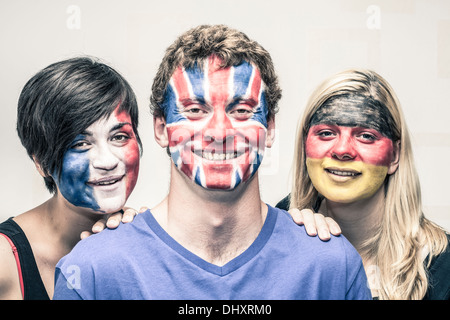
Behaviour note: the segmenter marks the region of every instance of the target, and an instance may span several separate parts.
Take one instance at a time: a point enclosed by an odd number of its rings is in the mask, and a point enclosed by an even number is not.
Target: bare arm
[[[22,300],[22,295],[20,287],[19,275],[16,263],[16,261],[12,252],[12,249],[9,243],[4,237],[0,235],[0,300]]]

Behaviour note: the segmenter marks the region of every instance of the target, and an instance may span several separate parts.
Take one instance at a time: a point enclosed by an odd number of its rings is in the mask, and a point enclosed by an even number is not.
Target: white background
[[[15,127],[18,96],[26,81],[39,70],[54,62],[78,55],[93,55],[101,58],[122,73],[135,90],[140,108],[140,133],[144,146],[140,176],[136,188],[128,202],[130,207],[155,206],[167,193],[169,174],[169,157],[154,141],[152,123],[148,107],[151,84],[165,50],[182,32],[200,24],[225,24],[238,29],[257,41],[271,53],[284,92],[276,122],[278,128],[275,146],[267,153],[260,171],[262,199],[273,206],[289,192],[295,128],[310,93],[325,77],[347,68],[358,67],[374,69],[389,81],[399,96],[412,134],[416,162],[422,185],[423,200],[426,216],[450,230],[450,197],[448,193],[450,153],[449,99],[450,87],[450,0],[317,0],[313,1],[285,0],[228,0],[224,1],[204,0],[98,0],[94,1],[60,0],[0,0],[0,70],[2,141],[0,163],[2,172],[0,221],[19,214],[45,201],[50,196],[18,138]]]

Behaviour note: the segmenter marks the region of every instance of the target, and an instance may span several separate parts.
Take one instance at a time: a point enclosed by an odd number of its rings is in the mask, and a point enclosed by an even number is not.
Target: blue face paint
[[[234,79],[233,83],[234,87],[234,98],[239,98],[245,96],[249,87],[250,82],[253,70],[253,66],[247,62],[243,61],[240,65],[234,66]]]
[[[195,64],[194,67],[185,69],[184,72],[177,69],[178,75],[176,78],[176,83],[169,83],[166,90],[162,106],[166,116],[166,123],[169,124],[187,120],[185,116],[180,113],[179,105],[185,99],[189,99],[195,97],[195,100],[200,103],[205,103],[205,71]],[[253,98],[259,89],[254,88],[250,88],[254,69],[254,66],[245,61],[240,64],[232,67],[234,73],[233,78],[233,87],[232,92],[234,101],[227,107],[230,108],[239,103],[238,99],[244,97],[249,93]],[[259,104],[255,107],[252,119],[262,123],[267,129],[267,122],[268,108],[264,89],[263,89],[259,98],[260,100]],[[192,90],[192,97],[190,94],[189,90]]]
[[[61,193],[67,201],[76,206],[89,208],[97,211],[100,208],[95,199],[93,193],[93,188],[86,183],[89,179],[90,173],[89,169],[90,161],[88,154],[85,150],[78,150],[71,148],[69,148],[64,155],[62,167],[60,175],[55,172],[54,179]],[[78,135],[74,142],[83,138],[83,135]]]
[[[181,114],[178,107],[177,106],[177,98],[175,93],[171,85],[168,85],[164,98],[164,102],[162,105],[165,115],[166,121],[168,124],[181,121],[186,120],[186,117]]]
[[[249,180],[256,172],[262,160],[265,144],[268,108],[264,90],[265,87],[258,69],[253,65],[245,61],[237,65],[225,68],[220,67],[221,63],[219,58],[212,56],[205,60],[203,68],[195,65],[191,68],[180,67],[175,70],[168,85],[163,106],[167,125],[170,151],[174,165],[191,180],[205,188],[218,189],[232,189],[241,183]],[[221,130],[215,130],[219,125]]]
[[[187,73],[192,89],[194,96],[199,100],[204,102],[205,98],[205,93],[204,82],[205,74],[203,70],[196,64],[195,64],[193,68],[186,69],[186,73]]]
[[[261,123],[267,128],[268,124],[267,121],[268,109],[265,94],[264,90],[261,95],[261,100],[259,106],[255,108],[253,116],[250,119],[255,120]]]

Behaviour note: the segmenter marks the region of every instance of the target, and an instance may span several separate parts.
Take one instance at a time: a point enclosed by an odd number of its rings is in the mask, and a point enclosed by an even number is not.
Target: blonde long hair
[[[390,85],[379,75],[373,71],[360,69],[341,72],[325,80],[314,92],[309,99],[304,114],[297,127],[292,186],[290,208],[312,208],[319,196],[308,175],[306,167],[305,142],[311,118],[320,106],[331,97],[351,93],[370,97],[383,103],[389,111],[394,122],[393,135],[393,141],[400,141],[400,151],[399,166],[395,173],[386,177],[385,188],[385,201],[383,218],[374,235],[366,240],[359,252],[362,257],[374,262],[379,270],[379,299],[421,299],[425,296],[428,285],[427,273],[423,261],[423,248],[427,247],[429,256],[428,267],[434,257],[445,250],[448,242],[444,230],[424,217],[422,209],[420,185],[413,159],[410,135],[401,110],[399,101]]]

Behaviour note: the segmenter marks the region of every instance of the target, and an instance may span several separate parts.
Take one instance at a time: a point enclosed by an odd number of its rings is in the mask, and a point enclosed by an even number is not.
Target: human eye
[[[361,142],[366,143],[373,143],[373,142],[378,140],[378,139],[377,135],[371,132],[365,131],[361,131],[363,132],[358,133],[357,137]]]
[[[90,145],[90,143],[86,140],[77,140],[71,144],[70,149],[77,151],[84,151],[89,149]]]
[[[204,106],[195,102],[184,107],[183,113],[188,119],[193,120],[198,120],[203,118],[208,115],[208,109]]]
[[[131,138],[127,133],[121,133],[114,134],[111,139],[111,141],[121,143],[123,143],[127,141]]]
[[[325,139],[323,140],[328,140],[334,138],[336,135],[337,134],[333,131],[329,129],[325,129],[317,132],[316,135],[320,138]]]
[[[249,104],[243,103],[239,103],[231,108],[228,113],[235,119],[238,120],[246,120],[252,117],[254,113],[253,108]]]
[[[377,138],[371,134],[367,133],[365,133],[360,136],[363,138],[369,140],[374,140]]]

